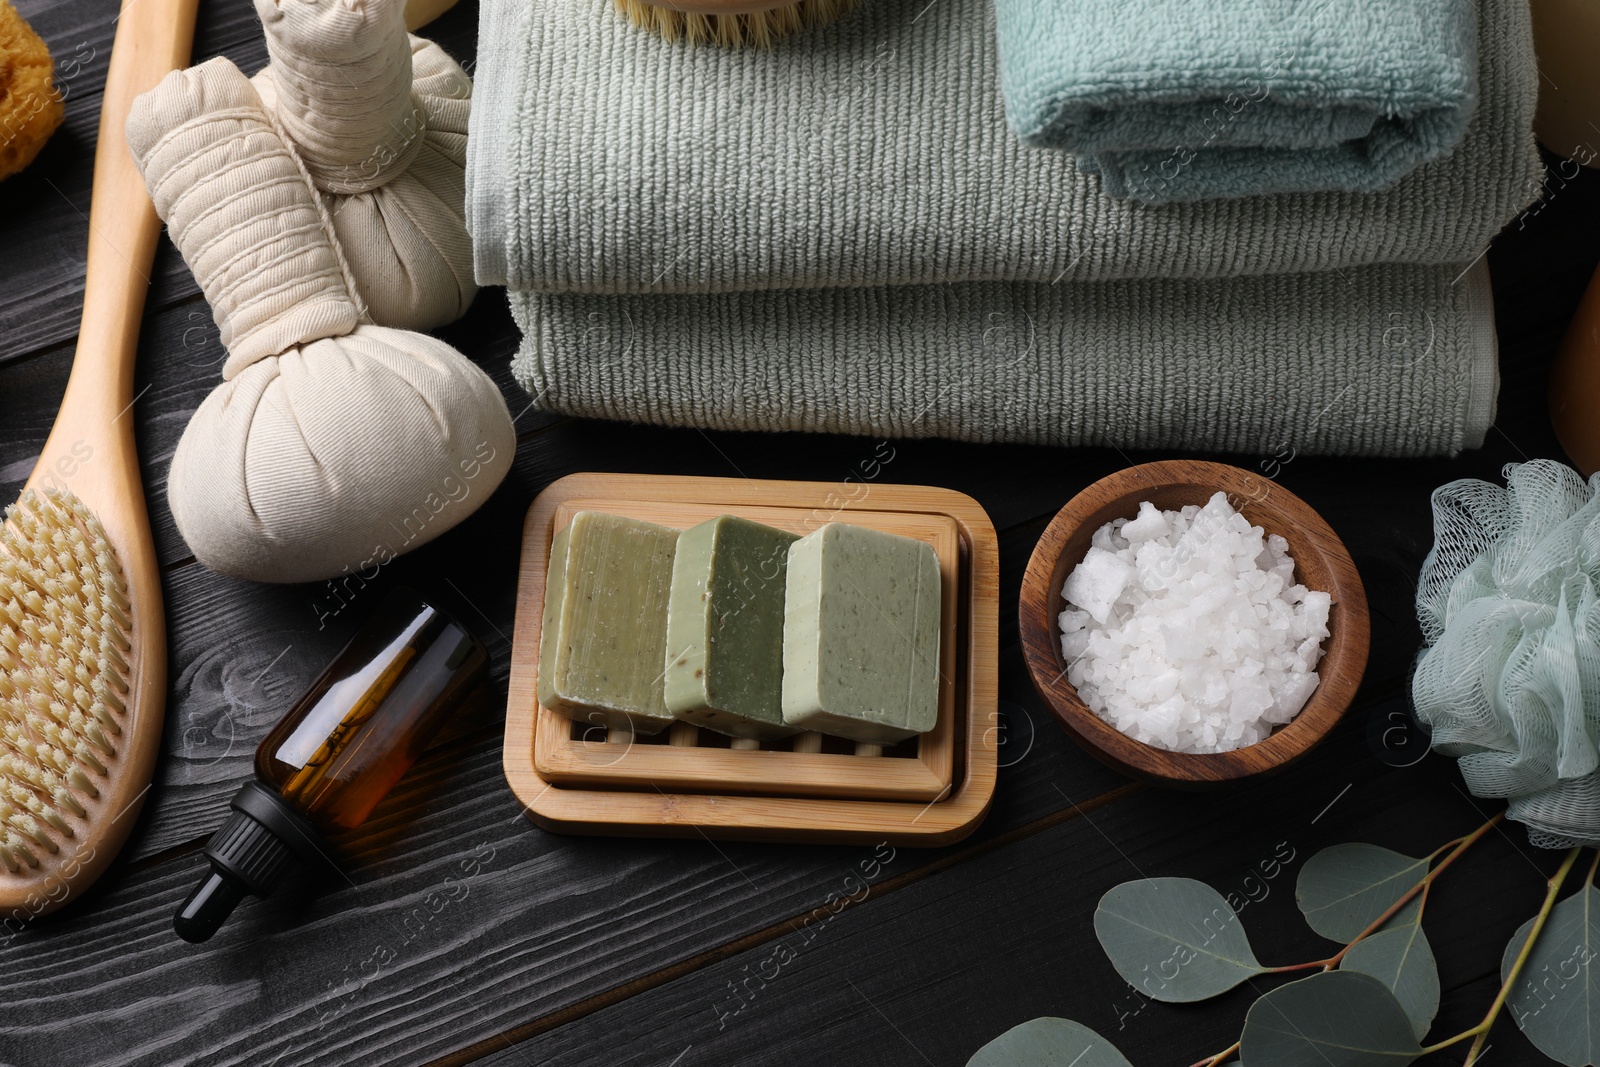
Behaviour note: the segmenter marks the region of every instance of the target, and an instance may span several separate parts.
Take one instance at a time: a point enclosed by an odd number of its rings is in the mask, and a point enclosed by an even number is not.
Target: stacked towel
[[[960,436],[966,438],[1256,450],[1281,443],[1323,452],[1424,454],[1477,445],[1492,413],[1493,337],[1483,284],[1451,283],[1535,191],[1541,170],[1529,129],[1535,96],[1525,0],[1483,0],[1480,101],[1458,150],[1379,194],[1299,193],[1152,207],[1113,199],[1066,154],[1022,147],[1006,125],[998,84],[999,58],[988,0],[874,0],[840,23],[767,52],[675,47],[617,20],[601,0],[484,0],[469,163],[469,210],[480,282],[507,284],[526,333],[515,371],[546,408],[667,423]],[[1018,308],[1035,342],[1028,360],[1011,368],[990,356],[994,328],[1015,334]],[[1376,367],[1383,373],[1353,386],[1358,370]]]
[[[1475,103],[1478,77],[1476,14],[1471,0],[1013,0],[995,0],[1004,98],[1012,126],[1027,143],[1080,154],[1080,165],[1100,170],[1107,192],[1153,203],[1317,189],[1382,190],[1424,162],[1446,155],[1460,141]]]
[[[513,369],[542,407],[588,416],[737,430],[814,430],[884,436],[1241,452],[1256,457],[1303,453],[1419,456],[1477,446],[1492,422],[1497,379],[1488,270],[1481,264],[1462,275],[1453,267],[1378,266],[1328,276],[1305,274],[1233,280],[1156,280],[1064,285],[994,283],[655,296],[511,293],[513,311],[526,336]]]
[[[1325,270],[1383,262],[1465,263],[1529,200],[1542,175],[1529,127],[1536,94],[1526,0],[1482,0],[1484,93],[1461,146],[1447,159],[1420,169],[1383,194],[1296,194],[1151,207],[1107,199],[1098,176],[1082,173],[1069,154],[1021,146],[1005,122],[990,0],[871,0],[844,21],[766,51],[674,46],[621,20],[599,0],[484,0],[469,152],[469,208],[479,282],[544,292],[723,292],[749,289],[871,286],[993,280],[1046,282],[1159,277],[1206,277]]]

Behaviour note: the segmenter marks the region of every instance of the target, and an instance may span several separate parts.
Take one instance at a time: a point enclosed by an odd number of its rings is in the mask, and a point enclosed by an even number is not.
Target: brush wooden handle
[[[168,72],[186,64],[190,52],[197,0],[126,0],[119,18],[102,103],[91,192],[84,306],[74,363],[61,411],[40,464],[46,466],[60,446],[70,446],[74,435],[101,440],[112,423],[132,453],[132,420],[123,411],[133,400],[134,367],[138,336],[160,224],[126,143],[124,127],[133,99],[159,82]],[[84,495],[73,477],[73,490]]]
[[[102,800],[86,830],[31,875],[0,877],[0,914],[24,920],[55,909],[93,882],[116,855],[137,817],[149,785],[160,746],[166,696],[166,646],[159,571],[149,524],[133,433],[134,370],[139,330],[160,224],[126,144],[124,127],[133,99],[188,61],[198,0],[125,0],[121,7],[102,103],[91,194],[84,305],[74,363],[59,414],[27,488],[71,490],[100,519],[122,567],[131,603],[130,687],[116,759],[111,762]]]

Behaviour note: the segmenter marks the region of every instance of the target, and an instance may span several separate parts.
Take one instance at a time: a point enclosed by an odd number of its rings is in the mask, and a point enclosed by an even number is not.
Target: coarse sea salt
[[[1118,519],[1096,530],[1084,560],[1069,575],[1062,590],[1069,607],[1058,616],[1068,680],[1099,717],[1134,739],[1166,750],[1195,753],[1227,751],[1256,743],[1300,712],[1318,684],[1317,666],[1328,631],[1331,596],[1296,583],[1286,540],[1249,523],[1219,491],[1204,506],[1164,512],[1143,501],[1135,519]]]

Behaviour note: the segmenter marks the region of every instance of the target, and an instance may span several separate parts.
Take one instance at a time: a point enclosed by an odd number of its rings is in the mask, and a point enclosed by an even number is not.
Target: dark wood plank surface
[[[1455,786],[1455,772],[1437,756],[1404,771],[1379,764],[1356,732],[1348,731],[1304,772],[1196,804],[1185,795],[1150,789],[1080,818],[1042,829],[931,877],[854,893],[857,901],[799,930],[782,925],[759,945],[489,1057],[487,1065],[664,1064],[687,1047],[684,1064],[904,1063],[963,1064],[972,1051],[1009,1026],[1043,1015],[1068,1015],[1112,1038],[1135,1065],[1191,1064],[1232,1044],[1253,998],[1288,979],[1263,977],[1200,1007],[1146,1002],[1116,975],[1095,941],[1091,919],[1099,895],[1122,881],[1138,877],[1193,876],[1249,902],[1239,914],[1263,963],[1278,965],[1320,959],[1334,949],[1307,929],[1293,902],[1294,880],[1304,860],[1320,848],[1347,839],[1379,840],[1410,854],[1425,854],[1442,842],[1441,830],[1465,834],[1483,818]],[[1453,933],[1434,937],[1446,999],[1439,1034],[1452,1033],[1480,1019],[1495,991],[1473,990],[1521,922],[1537,909],[1554,862],[1509,834],[1491,838],[1442,879],[1428,906],[1424,928]],[[1512,1026],[1497,1036],[1493,1062],[1532,1063],[1529,1047]],[[848,857],[833,879],[842,883],[849,873]]]
[[[114,30],[117,4],[103,0],[19,0],[15,6],[50,46],[57,65],[57,84],[66,97],[65,121],[29,169],[0,185],[0,203],[5,205],[4,219],[7,288],[0,292],[0,364],[75,338],[82,301],[88,226],[88,202],[100,102]],[[195,36],[195,57],[225,54],[249,74],[266,64],[266,51],[252,3],[202,3]],[[151,308],[161,308],[198,295],[198,288],[177,253],[167,244],[158,254],[152,278]]]
[[[1002,703],[1011,729],[995,809],[978,836],[950,850],[866,849],[580,839],[545,834],[524,820],[499,771],[499,741],[520,517],[539,488],[581,469],[840,480],[876,445],[858,438],[669,431],[565,419],[533,410],[506,370],[516,339],[501,291],[490,290],[444,335],[493,373],[518,417],[519,455],[507,483],[471,521],[388,568],[367,588],[257,585],[213,575],[190,559],[165,504],[164,471],[188,417],[218,381],[222,354],[208,310],[174,251],[162,248],[146,313],[135,415],[168,599],[172,687],[162,763],[135,838],[100,887],[61,914],[0,938],[0,1064],[791,1064],[961,1064],[982,1041],[1035,1014],[1071,1015],[1117,1038],[1137,1064],[1187,1063],[1230,1042],[1248,999],[1242,992],[1201,1009],[1138,1005],[1106,965],[1087,920],[1101,891],[1140,872],[1198,876],[1226,889],[1285,840],[1300,860],[1325,843],[1362,838],[1421,853],[1479,820],[1451,765],[1434,757],[1405,768],[1379,742],[1418,642],[1410,603],[1417,568],[1431,541],[1427,492],[1454,476],[1496,477],[1503,462],[1559,453],[1543,414],[1546,366],[1600,248],[1600,178],[1585,173],[1511,226],[1492,252],[1503,353],[1500,419],[1485,448],[1455,459],[1398,463],[1279,455],[1276,441],[1230,461],[1272,473],[1321,512],[1348,543],[1373,601],[1374,649],[1362,698],[1328,744],[1285,777],[1200,799],[1133,787],[1071,746],[1032,692],[1017,647],[1015,595],[1028,554],[1052,512],[1084,484],[1147,455],[900,440],[883,479],[953,487],[976,496],[1002,531]],[[403,581],[450,602],[490,645],[497,691],[482,695],[361,830],[339,843],[345,874],[301,877],[270,901],[247,903],[213,943],[187,947],[171,934],[170,915],[203,867],[199,850],[247,769],[255,744],[389,585]],[[11,498],[33,465],[66,382],[80,300],[89,165],[111,29],[109,0],[21,0],[19,5],[70,68],[68,123],[32,170],[0,187],[0,497]],[[1515,828],[1488,841],[1429,907],[1447,993],[1441,1019],[1465,1023],[1490,999],[1500,946],[1534,906],[1550,857],[1532,852]],[[1292,866],[1245,916],[1261,955],[1285,963],[1318,947],[1292,915]],[[227,54],[248,71],[265,61],[249,3],[204,3],[196,56]],[[727,988],[755,971],[818,908],[854,895],[777,976],[745,1003]],[[468,1],[433,31],[463,61],[474,54],[475,7]],[[1510,1027],[1496,1037],[1496,1063],[1535,1063]]]

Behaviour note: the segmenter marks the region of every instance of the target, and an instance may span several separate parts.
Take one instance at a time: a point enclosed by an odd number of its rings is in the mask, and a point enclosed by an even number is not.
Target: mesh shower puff
[[[349,268],[358,299],[376,324],[425,331],[464,315],[477,292],[464,210],[466,147],[472,85],[466,73],[437,44],[405,33],[405,0],[255,0],[272,62],[252,79],[263,103],[302,162],[323,201]]]
[[[220,572],[261,581],[304,581],[370,570],[452,528],[485,501],[511,465],[516,441],[504,400],[489,376],[449,345],[428,335],[363,323],[324,212],[297,161],[282,142],[249,80],[224,58],[171,74],[134,103],[127,124],[127,141],[159,212],[210,303],[228,354],[221,383],[202,404],[183,433],[168,475],[168,497],[178,527],[199,561]]]
[[[1416,603],[1426,646],[1412,681],[1417,716],[1431,728],[1434,749],[1457,758],[1463,776],[1475,796],[1508,799],[1510,817],[1524,823],[1534,844],[1550,848],[1600,845],[1600,531],[1600,473],[1586,483],[1575,471],[1554,461],[1538,460],[1505,467],[1506,488],[1471,479],[1448,483],[1432,495],[1436,543],[1423,564]]]

